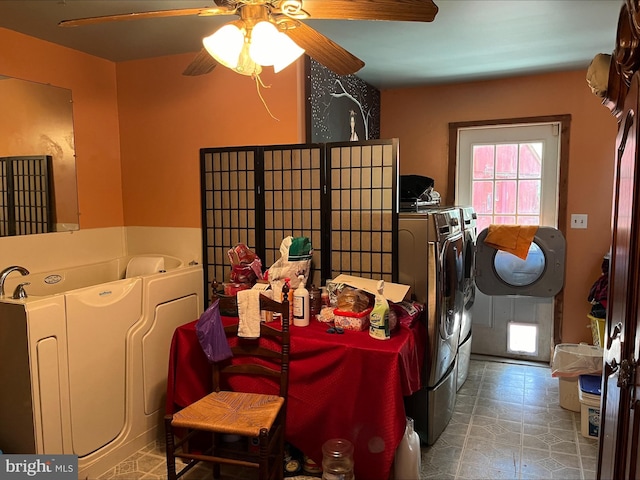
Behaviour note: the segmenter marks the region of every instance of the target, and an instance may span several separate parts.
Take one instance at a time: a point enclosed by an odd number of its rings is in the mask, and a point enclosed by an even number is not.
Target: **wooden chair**
[[[283,479],[286,405],[289,374],[289,303],[287,299],[288,287],[283,287],[284,300],[282,304],[260,294],[260,309],[277,313],[282,317],[281,329],[280,322],[261,323],[259,340],[237,337],[237,323],[223,327],[233,354],[233,359],[213,364],[213,392],[177,413],[165,416],[166,448],[168,480],[178,479],[201,461],[213,463],[213,478],[220,478],[220,464],[227,464],[258,469],[259,480]],[[260,383],[265,377],[277,382],[277,394],[272,395],[247,391],[247,385],[260,384],[263,390],[265,382]],[[176,472],[176,457],[189,462],[180,472]],[[223,435],[241,436],[241,440],[237,442],[223,442]]]

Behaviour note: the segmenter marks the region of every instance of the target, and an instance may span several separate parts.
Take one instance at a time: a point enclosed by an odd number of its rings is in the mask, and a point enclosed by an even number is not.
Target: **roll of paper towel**
[[[164,257],[160,256],[140,256],[138,257],[133,257],[127,265],[125,278],[129,278],[143,275],[147,275],[157,273],[165,270]]]

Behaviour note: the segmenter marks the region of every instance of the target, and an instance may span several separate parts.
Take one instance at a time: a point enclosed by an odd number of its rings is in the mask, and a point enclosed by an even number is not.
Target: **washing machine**
[[[472,309],[475,298],[475,254],[477,233],[476,228],[477,215],[473,207],[468,206],[460,207],[463,237],[463,263],[464,267],[463,282],[463,306],[460,331],[458,351],[457,376],[457,391],[461,388],[467,378],[471,354],[472,330]]]
[[[415,428],[422,442],[428,445],[433,444],[445,428],[452,416],[456,398],[457,374],[457,354],[460,335],[460,327],[464,302],[463,293],[464,266],[463,261],[463,238],[460,209],[456,207],[430,207],[419,211],[399,213],[398,226],[398,237],[399,245],[398,266],[399,282],[410,286],[413,299],[426,305],[427,338],[423,374],[423,388],[405,399],[406,414],[415,420]]]

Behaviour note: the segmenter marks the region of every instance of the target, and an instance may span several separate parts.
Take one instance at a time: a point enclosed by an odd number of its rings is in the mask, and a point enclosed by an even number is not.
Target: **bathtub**
[[[14,273],[7,278],[5,290],[9,298],[18,283],[29,282],[25,287],[28,297],[21,300],[5,298],[0,301],[0,414],[0,449],[6,453],[73,454],[79,457],[79,479],[96,477],[158,437],[164,410],[169,350],[173,332],[177,326],[196,319],[202,312],[204,303],[202,265],[186,265],[177,258],[161,255],[142,255],[24,276]]]

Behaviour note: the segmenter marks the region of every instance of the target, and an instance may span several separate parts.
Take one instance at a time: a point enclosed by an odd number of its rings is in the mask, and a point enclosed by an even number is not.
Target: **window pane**
[[[477,230],[477,233],[479,233],[483,230],[489,227],[489,226],[492,222],[492,216],[484,215],[478,215],[477,220],[476,226]]]
[[[517,170],[518,146],[515,144],[511,144],[507,145],[496,145],[496,171],[495,178],[516,178],[517,174]]]
[[[478,145],[473,147],[473,179],[491,179],[494,175],[494,145]]]
[[[508,181],[496,181],[495,206],[495,212],[502,214],[516,214],[516,204],[517,180],[510,180]]]
[[[518,184],[518,214],[534,214],[539,215],[541,206],[541,180],[521,180]]]
[[[538,142],[536,143],[520,144],[520,170],[519,174],[521,178],[541,178],[542,170],[542,143]]]
[[[482,181],[478,181],[472,183],[472,205],[478,214],[493,214],[493,182]]]
[[[540,221],[539,216],[518,216],[517,224],[521,225],[539,225]]]
[[[493,222],[495,224],[516,224],[516,217],[514,216],[495,216]]]
[[[541,212],[542,166],[541,162],[544,142],[530,142],[518,144],[473,145],[473,154],[472,204],[479,216],[478,223],[478,231],[492,223],[501,224],[539,225]]]

